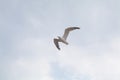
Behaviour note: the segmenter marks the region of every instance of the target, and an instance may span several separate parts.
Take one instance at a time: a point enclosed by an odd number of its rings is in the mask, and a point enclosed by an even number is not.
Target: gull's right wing
[[[77,29],[81,29],[78,27],[69,27],[65,29],[64,33],[63,38],[66,40],[70,31]]]

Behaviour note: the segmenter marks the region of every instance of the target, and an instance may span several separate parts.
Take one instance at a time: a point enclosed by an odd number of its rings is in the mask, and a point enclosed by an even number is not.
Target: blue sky
[[[0,3],[0,80],[120,80],[120,26],[120,0],[5,0],[1,0]],[[69,42],[69,46],[60,43],[61,51],[58,51],[54,45],[53,38],[59,35],[62,36],[65,28],[71,26],[80,26],[80,30],[73,31],[67,40]]]

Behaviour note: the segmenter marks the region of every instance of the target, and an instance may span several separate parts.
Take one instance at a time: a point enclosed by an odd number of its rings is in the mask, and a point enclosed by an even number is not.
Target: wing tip
[[[58,48],[59,51],[62,49]]]
[[[68,29],[72,28],[75,29],[80,29],[80,27],[67,27],[69,28],[65,28]]]
[[[80,27],[74,27],[74,29],[80,29]]]
[[[54,39],[54,43],[58,50],[60,50],[60,48],[57,40],[59,39],[54,38],[53,41]],[[57,41],[57,42],[56,43],[56,41]]]

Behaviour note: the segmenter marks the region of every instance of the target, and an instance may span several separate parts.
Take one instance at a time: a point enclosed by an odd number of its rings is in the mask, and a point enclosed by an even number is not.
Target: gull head
[[[59,37],[57,38],[61,40],[61,37],[60,36],[56,36]]]

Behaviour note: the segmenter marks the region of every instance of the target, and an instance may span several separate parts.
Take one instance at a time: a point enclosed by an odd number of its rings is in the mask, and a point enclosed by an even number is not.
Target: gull
[[[57,37],[59,38],[54,38],[54,43],[58,50],[60,50],[59,43],[60,42],[64,43],[64,44],[68,45],[68,42],[66,40],[68,36],[70,31],[72,31],[76,29],[81,29],[78,27],[69,27],[67,28],[66,28],[62,37],[58,36]]]

